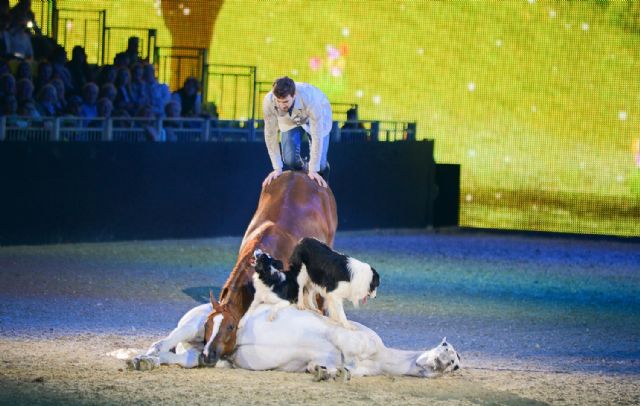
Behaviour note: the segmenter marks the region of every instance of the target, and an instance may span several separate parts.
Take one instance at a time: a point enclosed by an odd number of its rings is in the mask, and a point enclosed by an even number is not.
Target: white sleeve
[[[324,119],[322,110],[324,106],[321,104],[315,104],[309,107],[309,114],[311,145],[309,156],[309,170],[317,172],[320,171],[321,157],[323,149],[323,143],[327,141],[320,131],[320,120]]]
[[[279,169],[281,170],[283,166],[279,143],[278,142],[278,124],[277,117],[270,99],[270,94],[267,94],[263,101],[264,125],[265,123],[264,132],[264,137],[271,163],[274,170]]]

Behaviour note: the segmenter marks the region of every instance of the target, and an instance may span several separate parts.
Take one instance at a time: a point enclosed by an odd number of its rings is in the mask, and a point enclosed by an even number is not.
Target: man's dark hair
[[[280,99],[285,98],[288,96],[294,96],[296,90],[295,83],[292,79],[287,76],[285,76],[275,80],[273,84],[273,94],[276,98]]]

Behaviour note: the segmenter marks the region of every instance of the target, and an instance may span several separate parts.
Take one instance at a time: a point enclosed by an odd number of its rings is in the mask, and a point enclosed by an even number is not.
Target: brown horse
[[[297,242],[304,237],[314,237],[332,247],[337,226],[337,212],[335,199],[331,190],[320,186],[304,173],[287,171],[264,188],[261,193],[257,209],[246,231],[240,247],[238,259],[220,294],[219,303],[211,296],[213,311],[209,314],[205,326],[205,361],[209,364],[215,364],[219,358],[231,354],[235,348],[237,327],[240,320],[249,307],[253,299],[252,275],[254,271],[251,262],[255,249],[259,248],[276,258],[283,260],[286,269],[288,265],[288,260]]]

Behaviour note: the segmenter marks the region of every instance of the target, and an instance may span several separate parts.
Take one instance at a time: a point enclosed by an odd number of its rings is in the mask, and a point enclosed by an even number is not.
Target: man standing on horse
[[[263,105],[265,128],[265,141],[273,169],[263,182],[263,187],[282,174],[283,162],[293,170],[305,170],[308,166],[308,176],[322,186],[326,188],[327,184],[324,177],[328,176],[329,168],[327,161],[327,154],[332,123],[332,112],[328,98],[317,88],[309,84],[294,81],[290,78],[285,76],[275,80],[272,90],[264,98]],[[300,154],[302,136],[306,133],[310,138],[310,151],[308,165],[302,158]],[[279,147],[277,136],[278,128],[281,133],[282,155]]]

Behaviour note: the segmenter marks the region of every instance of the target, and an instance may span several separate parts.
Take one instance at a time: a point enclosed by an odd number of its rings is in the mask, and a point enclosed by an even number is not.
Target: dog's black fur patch
[[[275,294],[282,299],[293,303],[297,303],[297,296],[299,287],[297,281],[297,274],[292,274],[289,272],[284,272],[284,267],[282,261],[276,259],[265,253],[261,253],[256,259],[255,271],[258,275],[259,279],[268,287],[270,287]],[[276,275],[271,273],[271,267],[275,268],[285,276],[285,280],[283,281]]]
[[[314,284],[324,287],[329,292],[335,290],[340,281],[350,282],[351,276],[347,266],[348,260],[347,256],[334,251],[325,244],[314,238],[303,238],[295,247],[290,259],[290,271],[299,274],[301,268],[304,263],[309,277]]]
[[[303,238],[295,247],[290,260],[290,273],[297,275],[304,263],[309,277],[314,284],[325,288],[327,292],[331,292],[337,288],[339,281],[350,282],[352,277],[348,267],[349,257],[345,255],[332,250],[329,246],[314,238]],[[373,275],[369,290],[372,291],[379,286],[379,276],[375,269],[371,268]]]

